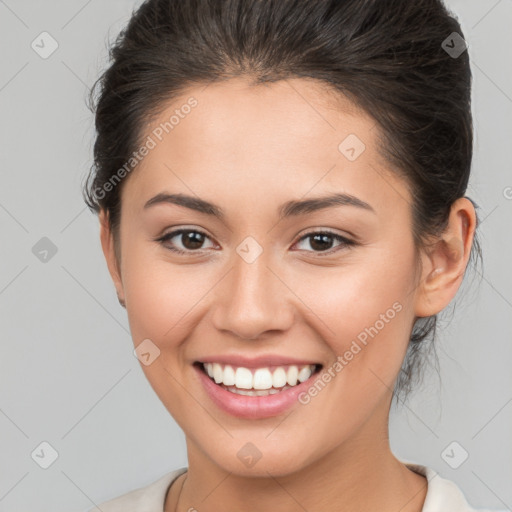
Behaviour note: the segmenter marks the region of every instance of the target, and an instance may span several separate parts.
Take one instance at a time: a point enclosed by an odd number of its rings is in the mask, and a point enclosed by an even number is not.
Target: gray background
[[[0,511],[79,511],[135,488],[149,484],[167,472],[187,464],[183,434],[153,392],[135,358],[124,309],[119,306],[100,249],[97,220],[83,205],[79,187],[92,161],[93,120],[84,102],[87,91],[107,61],[107,42],[117,34],[138,2],[118,0],[51,0],[0,0],[0,35],[2,59],[0,73],[0,320],[1,346],[0,369]],[[460,19],[469,48],[474,78],[475,159],[468,195],[478,203],[485,263],[482,278],[477,271],[473,286],[465,285],[457,299],[453,322],[443,324],[438,343],[441,379],[433,370],[408,403],[392,413],[390,428],[392,446],[398,457],[433,467],[444,477],[455,481],[475,506],[512,508],[512,275],[510,268],[512,249],[510,226],[512,210],[512,74],[510,64],[512,8],[511,0],[450,0],[447,4]],[[30,45],[45,30],[58,43],[58,49],[45,60]],[[46,440],[59,456],[46,470],[39,465],[49,460],[50,450],[39,445]],[[47,236],[58,250],[41,261],[46,242],[39,240]],[[466,450],[469,456],[457,469],[451,468],[462,460]],[[45,44],[39,51],[52,49],[46,35]]]

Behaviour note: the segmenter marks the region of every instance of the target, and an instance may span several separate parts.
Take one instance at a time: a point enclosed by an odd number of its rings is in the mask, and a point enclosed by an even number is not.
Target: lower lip
[[[275,394],[264,396],[254,396],[240,395],[229,391],[217,384],[198,366],[194,365],[194,369],[198,374],[201,381],[207,393],[213,402],[221,409],[227,413],[237,417],[249,419],[255,419],[266,418],[276,416],[284,412],[298,402],[298,395],[306,390],[311,385],[312,379],[316,378],[318,372],[313,374],[309,379],[297,385]]]

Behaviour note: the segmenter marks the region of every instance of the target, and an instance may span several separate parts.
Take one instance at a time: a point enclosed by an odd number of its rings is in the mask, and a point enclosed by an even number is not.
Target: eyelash
[[[358,244],[354,241],[346,238],[334,232],[327,230],[323,230],[317,231],[308,232],[299,239],[297,243],[315,235],[329,235],[342,243],[337,247],[325,251],[306,251],[315,253],[320,256],[330,255],[344,248],[349,249]],[[187,254],[200,253],[202,249],[194,250],[184,250],[164,244],[169,240],[183,233],[198,233],[208,238],[209,238],[207,234],[197,229],[180,229],[168,233],[154,240],[164,245],[168,249],[178,254],[186,255]]]

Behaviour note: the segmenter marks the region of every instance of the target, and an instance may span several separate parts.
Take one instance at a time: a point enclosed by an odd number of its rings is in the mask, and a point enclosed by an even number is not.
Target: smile
[[[271,394],[275,394],[295,386],[307,380],[319,369],[320,365],[311,364],[309,365],[285,365],[281,366],[256,368],[236,367],[232,365],[225,365],[218,363],[201,363],[202,367],[205,372],[216,384],[221,386],[229,391],[240,395],[251,396],[266,396]]]

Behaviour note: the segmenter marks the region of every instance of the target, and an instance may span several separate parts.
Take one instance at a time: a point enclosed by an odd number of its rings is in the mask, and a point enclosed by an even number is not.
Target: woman
[[[126,307],[137,357],[154,391],[186,434],[189,464],[142,488],[99,505],[101,511],[338,511],[423,512],[473,510],[455,484],[436,475],[431,468],[398,460],[389,449],[388,418],[392,397],[406,394],[419,370],[439,312],[456,296],[471,257],[478,253],[474,202],[465,196],[472,160],[471,71],[460,26],[439,0],[381,2],[377,0],[148,0],[137,10],[111,50],[112,63],[100,79],[96,110],[95,164],[85,189],[86,203],[99,214],[102,248],[121,304]]]

